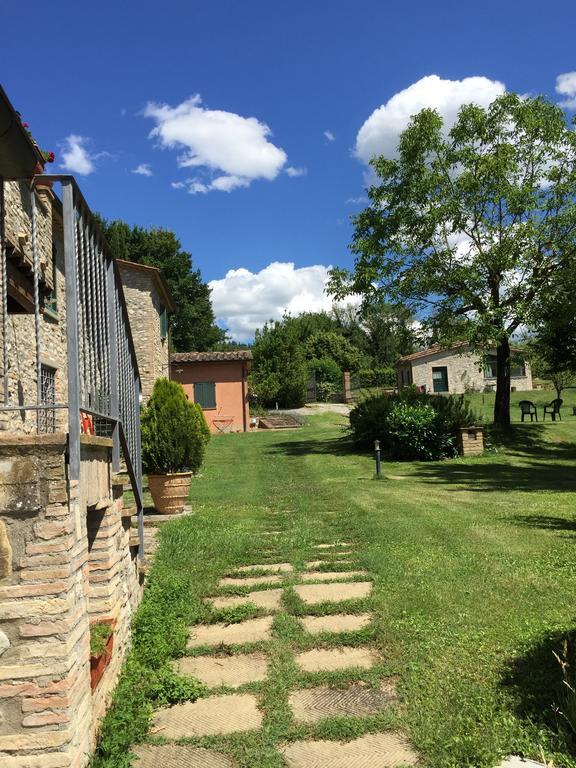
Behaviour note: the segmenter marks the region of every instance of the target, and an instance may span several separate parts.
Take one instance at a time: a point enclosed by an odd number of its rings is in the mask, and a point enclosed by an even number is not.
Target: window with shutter
[[[201,406],[203,410],[215,409],[216,407],[215,382],[198,382],[194,384],[194,401]]]

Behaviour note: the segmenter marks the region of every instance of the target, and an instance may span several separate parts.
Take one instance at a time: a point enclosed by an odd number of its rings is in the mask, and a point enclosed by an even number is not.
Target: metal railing
[[[7,259],[5,241],[4,183],[0,178],[0,238],[2,269],[2,315],[4,396],[0,411],[37,411],[37,432],[45,431],[45,425],[54,423],[56,409],[68,408],[69,470],[71,481],[80,479],[80,445],[82,433],[110,435],[113,442],[112,459],[114,472],[120,471],[121,455],[125,461],[136,503],[140,541],[140,556],[143,556],[143,509],[140,428],[140,404],[141,384],[119,270],[98,225],[73,177],[61,175],[38,176],[30,183],[31,239],[33,258],[35,357],[37,389],[36,403],[10,403],[9,384],[8,303]],[[66,303],[68,403],[49,402],[43,385],[40,293],[39,288],[39,256],[37,240],[35,181],[61,184]]]

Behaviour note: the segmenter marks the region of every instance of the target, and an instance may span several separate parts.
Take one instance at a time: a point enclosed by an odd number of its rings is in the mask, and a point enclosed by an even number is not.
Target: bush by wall
[[[154,474],[164,474],[187,471],[197,472],[203,461],[206,444],[211,436],[202,411],[198,406],[188,400],[181,384],[164,378],[156,381],[151,398],[141,414],[142,446],[142,459],[144,472]]]
[[[463,396],[441,396],[418,392],[413,388],[408,388],[395,395],[374,395],[359,403],[350,413],[350,428],[355,442],[364,447],[372,447],[375,439],[380,440],[382,450],[390,457],[405,460],[435,460],[456,455],[456,435],[459,428],[470,426],[478,423],[479,419]]]

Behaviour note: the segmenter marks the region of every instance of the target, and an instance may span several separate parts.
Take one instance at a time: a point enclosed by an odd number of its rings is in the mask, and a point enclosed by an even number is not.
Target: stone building
[[[181,383],[190,400],[199,404],[202,408],[208,424],[213,433],[249,431],[250,419],[249,415],[248,378],[253,354],[248,349],[225,352],[200,352],[174,353],[171,357],[173,379]]]
[[[170,377],[169,343],[169,315],[176,309],[167,283],[160,269],[154,267],[122,260],[117,260],[120,271],[131,327],[138,330],[133,336],[142,386],[143,403],[147,402],[152,392],[155,381],[161,377]]]
[[[82,768],[88,764],[98,730],[129,643],[130,621],[141,595],[138,551],[130,532],[132,511],[123,507],[124,480],[117,476],[121,455],[128,468],[142,532],[138,405],[140,382],[118,267],[106,248],[96,222],[72,177],[42,176],[42,156],[27,135],[4,92],[0,89],[0,736],[0,768]],[[92,690],[90,667],[90,626],[104,621],[114,625],[112,655],[99,685]]]
[[[482,358],[481,353],[473,351],[469,345],[461,343],[448,348],[436,346],[400,358],[396,364],[397,388],[413,385],[423,388],[428,392],[445,393],[463,393],[469,391],[482,392],[496,390],[496,351],[492,350]],[[522,391],[533,390],[530,362],[523,357],[521,350],[513,349],[511,385],[512,390]]]

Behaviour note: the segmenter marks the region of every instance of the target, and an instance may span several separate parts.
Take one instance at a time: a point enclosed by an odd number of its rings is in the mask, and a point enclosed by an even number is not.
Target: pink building
[[[248,349],[226,352],[199,352],[175,353],[171,355],[171,367],[172,379],[181,383],[190,400],[199,404],[202,408],[208,424],[213,433],[249,431],[248,374],[251,366],[252,354]]]

